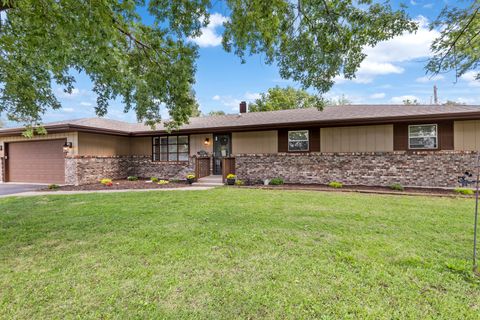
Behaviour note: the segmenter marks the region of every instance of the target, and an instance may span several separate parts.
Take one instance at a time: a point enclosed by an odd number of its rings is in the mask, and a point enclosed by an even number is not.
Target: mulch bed
[[[98,182],[98,183],[77,186],[68,185],[66,186],[61,186],[55,190],[50,190],[51,191],[61,190],[64,191],[79,191],[102,190],[113,190],[136,189],[151,189],[172,188],[176,188],[185,187],[189,185],[185,182],[170,182],[167,184],[160,185],[156,183],[151,182],[147,183],[147,179],[140,179],[136,181],[131,181],[125,180],[112,180],[113,186],[105,186]],[[44,190],[48,190],[48,188]]]
[[[372,186],[346,185],[338,189],[327,186],[329,185],[309,184],[283,184],[285,185],[273,186],[256,185],[254,186],[246,186],[246,188],[252,188],[282,190],[301,190],[322,191],[345,192],[373,193],[376,194],[411,195],[426,195],[450,197],[473,197],[472,195],[468,196],[458,194],[451,189],[443,188],[425,188],[405,187],[403,191],[392,190],[388,187]]]

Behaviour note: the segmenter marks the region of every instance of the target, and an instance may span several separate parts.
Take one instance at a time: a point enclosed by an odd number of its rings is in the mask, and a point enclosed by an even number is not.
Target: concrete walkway
[[[16,194],[0,195],[0,198],[13,197],[43,196],[46,195],[70,195],[81,194],[104,193],[112,193],[135,192],[140,192],[163,191],[194,191],[209,190],[215,188],[210,186],[201,187],[200,185],[196,187],[190,187],[168,188],[142,189],[133,189],[111,190],[92,190],[70,191],[37,191],[17,193]]]

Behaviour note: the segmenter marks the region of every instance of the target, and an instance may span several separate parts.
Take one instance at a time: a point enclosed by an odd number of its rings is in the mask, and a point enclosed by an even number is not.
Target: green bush
[[[228,174],[226,178],[229,179],[236,179],[236,175],[234,174],[230,174],[232,173]]]
[[[395,183],[391,185],[388,187],[392,190],[400,191],[404,191],[404,187],[400,184],[399,183]]]
[[[48,189],[52,190],[56,190],[60,188],[60,186],[56,184],[50,184],[49,186],[48,184]]]
[[[243,180],[238,179],[238,180],[235,181],[235,185],[239,186],[243,186],[245,184]]]
[[[454,191],[455,192],[459,194],[466,195],[473,195],[474,193],[475,192],[471,189],[465,188],[455,188]]]
[[[271,185],[283,185],[284,183],[284,182],[283,178],[277,177],[276,178],[272,178],[269,183]]]
[[[137,181],[138,179],[138,177],[136,176],[131,176],[127,177],[127,180],[130,181]]]
[[[328,186],[334,188],[342,188],[343,186],[344,185],[340,182],[336,181],[333,181],[329,183]]]
[[[150,180],[151,181],[154,183],[156,183],[160,180],[159,179],[155,177],[151,177]]]

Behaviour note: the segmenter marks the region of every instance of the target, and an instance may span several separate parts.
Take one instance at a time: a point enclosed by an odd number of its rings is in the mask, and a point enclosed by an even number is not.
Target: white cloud
[[[411,95],[402,95],[404,96],[400,96],[392,97],[390,101],[394,104],[403,104],[404,99],[405,100],[409,100],[413,102],[415,100],[417,100],[417,102],[420,102],[420,100],[417,96]]]
[[[83,106],[89,107],[93,105],[92,103],[84,101],[80,102],[80,105]]]
[[[212,100],[217,101],[218,101],[222,98],[218,95],[214,95],[212,98]]]
[[[244,96],[246,100],[253,100],[260,99],[261,97],[260,93],[254,93],[246,92]]]
[[[477,80],[476,78],[479,72],[480,71],[468,71],[461,76],[461,79],[467,82],[468,86],[475,87],[480,87],[480,80]]]
[[[391,74],[400,74],[404,72],[404,68],[398,65],[398,63],[431,56],[430,46],[433,40],[439,36],[438,30],[430,30],[428,26],[428,19],[422,16],[418,16],[416,20],[419,25],[419,27],[416,33],[405,33],[386,41],[381,42],[374,47],[366,47],[363,51],[367,56],[360,66],[356,74],[356,78],[351,81],[364,84],[372,82],[376,76]],[[337,76],[334,80],[339,84],[347,80]]]
[[[71,113],[75,111],[74,108],[68,107],[64,107],[63,109],[62,107],[62,111],[69,113]]]
[[[369,97],[372,99],[382,99],[387,95],[384,93],[373,93],[375,94],[371,94]]]
[[[443,80],[445,77],[442,75],[435,75],[431,76],[425,76],[417,78],[415,81],[421,83],[425,83],[437,81]]]
[[[222,27],[223,23],[228,21],[228,18],[218,13],[210,14],[209,22],[208,26],[200,29],[202,34],[198,37],[194,38],[190,38],[188,39],[194,42],[201,47],[212,47],[221,45],[222,40],[222,36],[217,33],[217,28]]]

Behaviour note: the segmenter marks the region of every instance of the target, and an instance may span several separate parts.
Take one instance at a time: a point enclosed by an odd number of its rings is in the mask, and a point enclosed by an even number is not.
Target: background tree
[[[208,114],[208,116],[214,116],[221,115],[225,115],[225,112],[221,110],[217,110],[219,111],[210,111]]]
[[[454,101],[450,100],[445,101],[447,102],[442,103],[442,105],[449,106],[454,106],[467,105],[465,104],[467,103]]]
[[[349,99],[344,95],[342,94],[341,96],[337,98],[329,99],[326,101],[326,105],[331,106],[338,106],[349,105],[352,103],[350,99]]]
[[[71,71],[85,73],[93,83],[93,90],[97,97],[95,109],[98,116],[106,115],[110,99],[122,98],[126,111],[135,110],[138,120],[152,125],[159,122],[162,107],[168,108],[171,120],[166,124],[172,129],[186,122],[194,110],[195,98],[192,92],[198,48],[189,39],[200,35],[202,27],[208,25],[211,0],[132,0],[128,1],[108,0],[0,0],[0,15],[2,19],[0,27],[0,112],[5,112],[9,119],[29,123],[35,126],[48,109],[59,109],[61,106],[51,87],[54,82],[70,94],[76,83]],[[416,24],[409,19],[403,9],[393,10],[388,3],[378,3],[370,0],[362,1],[361,7],[355,0],[273,0],[225,0],[226,12],[230,12],[229,21],[224,24],[223,45],[226,51],[233,52],[243,60],[249,54],[265,54],[267,63],[278,65],[281,76],[298,82],[305,88],[314,88],[321,94],[329,90],[335,76],[341,74],[346,78],[352,78],[365,56],[362,49],[416,28]],[[153,21],[147,24],[143,21],[138,11],[147,11]]]
[[[420,105],[420,103],[416,100],[418,99],[405,99],[402,101],[404,105]]]
[[[430,60],[426,67],[427,71],[433,74],[437,74],[443,72],[454,71],[457,79],[469,71],[475,72],[475,79],[480,80],[480,74],[478,70],[480,66],[480,1],[476,0],[463,8],[455,7],[445,7],[437,18],[431,25],[431,29],[440,29],[440,36],[431,44],[431,49],[434,54]]]
[[[319,98],[310,94],[304,90],[294,88],[289,86],[290,87],[282,88],[277,86],[269,89],[266,93],[262,93],[260,98],[255,100],[255,102],[249,104],[249,112],[270,111],[305,108],[317,106]]]

